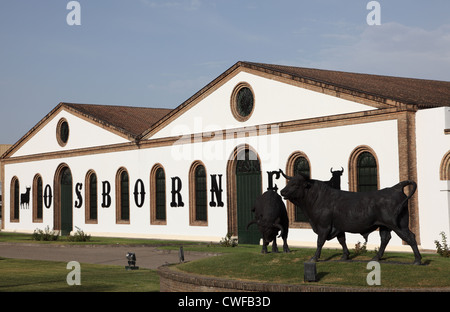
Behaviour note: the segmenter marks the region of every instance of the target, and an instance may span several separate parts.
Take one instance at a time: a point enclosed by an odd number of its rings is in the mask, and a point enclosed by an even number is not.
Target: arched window
[[[130,210],[129,187],[129,176],[127,170],[124,168],[120,168],[116,176],[116,222],[121,223],[130,224]]]
[[[98,186],[97,177],[96,173],[91,169],[86,175],[85,184],[85,219],[86,223],[97,223],[98,219]]]
[[[11,180],[10,195],[10,221],[13,222],[19,222],[20,201],[20,186],[19,181],[17,177],[13,177],[12,182]]]
[[[207,180],[206,170],[204,166],[201,162],[197,161],[191,167],[189,176],[190,186],[190,225],[207,225]]]
[[[33,180],[33,222],[42,222],[43,220],[43,183],[42,178],[38,173]]]
[[[296,175],[301,174],[309,178],[311,177],[311,173],[309,160],[305,153],[301,152],[294,152],[288,159],[286,171],[287,175],[292,176]],[[295,228],[310,228],[307,216],[303,212],[301,208],[295,205],[289,201],[287,201],[287,208],[290,222],[290,226]]]
[[[375,153],[370,147],[366,146],[358,146],[352,153],[349,160],[349,190],[355,192],[361,192],[377,190],[379,189],[379,181],[378,162],[377,157]]]
[[[444,180],[450,180],[450,151],[448,151],[444,156],[441,162],[440,169],[440,180],[446,181]]]
[[[377,174],[377,166],[375,158],[370,152],[363,152],[358,156],[357,163],[358,186],[357,189],[358,192],[372,191],[378,189]]]
[[[151,174],[150,180],[151,194],[151,224],[166,225],[166,188],[165,173],[163,167],[158,164],[153,167]]]

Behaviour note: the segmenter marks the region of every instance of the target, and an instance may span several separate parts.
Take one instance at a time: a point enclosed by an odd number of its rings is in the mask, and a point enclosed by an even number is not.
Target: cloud
[[[386,23],[378,26],[368,26],[352,40],[348,40],[343,43],[324,48],[318,54],[319,60],[311,61],[310,66],[330,69],[390,75],[443,80],[450,80],[450,25],[444,25],[432,30],[427,30],[417,27],[411,27],[396,23]]]

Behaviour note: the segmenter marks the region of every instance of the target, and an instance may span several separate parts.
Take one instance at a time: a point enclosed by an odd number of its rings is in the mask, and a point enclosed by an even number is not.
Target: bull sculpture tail
[[[407,181],[403,181],[397,184],[396,186],[403,191],[405,187],[410,185],[413,187],[408,196],[403,201],[400,205],[399,208],[401,209],[408,201],[414,194],[417,188],[417,183],[411,180],[405,180]]]
[[[272,227],[275,227],[279,229],[280,231],[280,233],[278,237],[282,237],[283,233],[283,228],[280,224],[276,223],[272,225],[274,226]]]

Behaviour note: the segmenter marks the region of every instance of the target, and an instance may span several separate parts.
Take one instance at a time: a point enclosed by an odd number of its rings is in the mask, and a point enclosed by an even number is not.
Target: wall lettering
[[[184,207],[184,203],[183,203],[181,194],[180,192],[182,188],[182,182],[180,178],[178,177],[172,177],[172,192],[171,190],[172,196],[172,201],[170,205],[172,207]]]
[[[145,200],[145,196],[146,192],[145,191],[145,187],[143,181],[140,179],[138,179],[135,184],[134,191],[134,198],[136,206],[140,208],[143,206]]]
[[[44,192],[44,204],[46,208],[50,208],[51,207],[52,197],[52,190],[50,185],[46,185]]]
[[[111,190],[111,186],[109,182],[107,181],[103,181],[102,184],[102,208],[109,208],[111,205],[111,198],[110,194]]]
[[[278,171],[267,171],[268,177],[268,186],[267,190],[272,190],[276,192],[277,192],[278,188],[276,184],[274,184],[273,177],[275,174],[275,179],[279,179],[280,177],[280,172]]]
[[[220,174],[218,175],[211,175],[211,199],[210,206],[213,207],[223,207],[224,205],[223,201],[222,200],[222,191],[223,193],[222,186],[222,175]],[[217,205],[214,199],[216,196],[217,200]],[[217,183],[217,176],[219,177],[219,181]]]
[[[75,202],[75,207],[77,208],[81,208],[82,204],[83,204],[83,200],[81,192],[82,187],[82,183],[77,183],[75,187],[76,197],[77,195],[77,200]]]
[[[30,194],[31,187],[26,187],[26,191],[25,193],[21,193],[20,198],[21,196],[20,204],[21,208],[25,208],[26,205],[26,208],[29,208]]]

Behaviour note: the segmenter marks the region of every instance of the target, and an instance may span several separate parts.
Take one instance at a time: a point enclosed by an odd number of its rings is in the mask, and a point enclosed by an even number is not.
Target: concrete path
[[[163,250],[156,247],[130,246],[115,246],[111,245],[105,246],[92,245],[80,246],[28,244],[0,243],[0,257],[11,258],[37,260],[62,261],[64,262],[75,261],[82,263],[128,266],[128,261],[126,257],[127,252],[133,252],[136,256],[136,265],[142,268],[155,269],[165,264],[179,263],[179,250]],[[184,255],[185,261],[191,261],[211,256],[218,255],[213,253],[207,253],[184,251]]]

